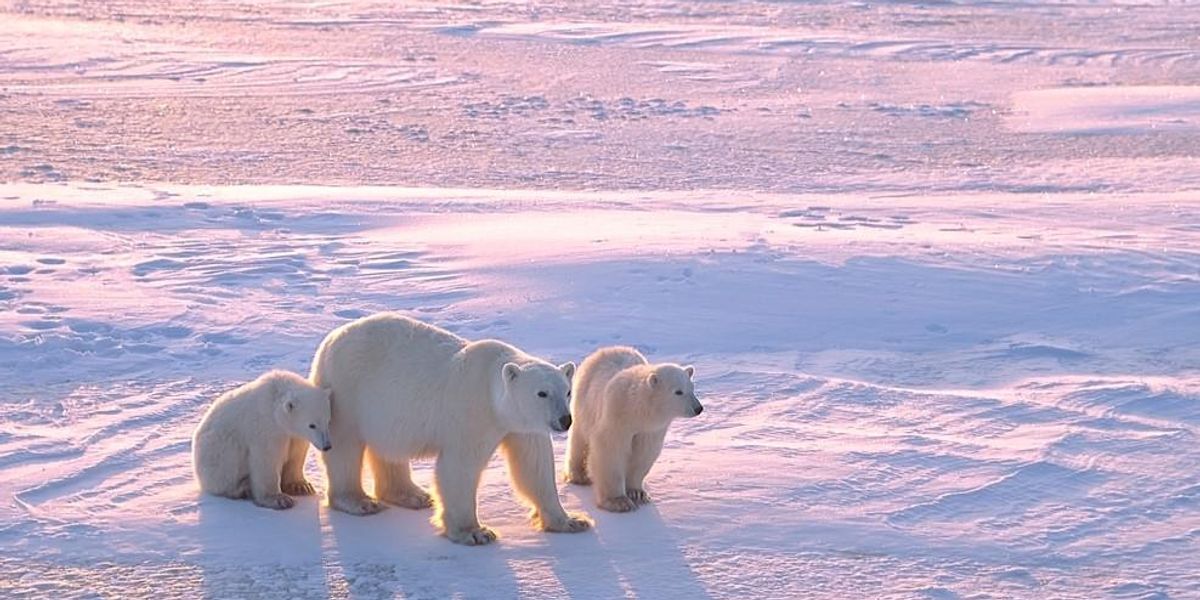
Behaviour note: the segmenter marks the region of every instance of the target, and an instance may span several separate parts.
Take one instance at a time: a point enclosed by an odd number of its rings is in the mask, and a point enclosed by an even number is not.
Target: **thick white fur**
[[[567,463],[564,478],[569,482],[584,485],[595,483],[596,503],[601,508],[616,512],[626,512],[651,501],[644,487],[644,479],[660,454],[668,426],[674,418],[697,416],[702,408],[694,393],[692,378],[694,367],[669,364],[651,365],[641,353],[629,347],[609,347],[597,351],[583,361],[575,380],[572,407],[574,423],[569,435]]]
[[[411,480],[410,459],[436,455],[434,524],[452,541],[473,545],[493,542],[497,534],[480,524],[476,513],[477,490],[481,474],[498,446],[503,446],[515,490],[533,508],[535,524],[543,530],[576,532],[589,528],[590,521],[564,512],[556,490],[550,431],[569,425],[567,403],[574,363],[557,367],[496,340],[470,342],[447,331],[397,314],[383,313],[354,321],[331,332],[317,351],[310,378],[319,385],[331,388],[333,395],[332,451],[322,455],[329,480],[328,500],[332,508],[354,514],[370,514],[383,509],[377,500],[368,496],[361,485],[364,449],[376,481],[375,495],[384,502],[414,509],[429,507],[434,499]]]
[[[315,491],[302,475],[309,442],[321,450],[329,447],[330,399],[328,391],[312,385],[300,375],[283,371],[271,371],[248,383],[219,397],[208,410],[194,433],[192,446],[194,472],[202,490],[211,494],[238,499],[249,498],[260,506],[277,509],[290,508],[295,502],[289,495],[310,495]]]

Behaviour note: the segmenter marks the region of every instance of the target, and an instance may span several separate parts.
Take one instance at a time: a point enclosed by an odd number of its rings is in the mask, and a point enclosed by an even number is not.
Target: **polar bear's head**
[[[576,368],[574,363],[568,362],[556,367],[540,360],[522,364],[507,362],[501,369],[501,378],[505,391],[497,401],[497,411],[511,431],[522,433],[543,433],[547,431],[563,432],[569,428],[572,420],[568,407],[571,391],[571,380]]]
[[[324,388],[304,384],[302,385],[290,385],[284,388],[279,395],[276,411],[276,418],[293,436],[307,439],[317,450],[326,451],[332,449],[329,432],[331,413],[331,391]]]
[[[662,364],[656,366],[646,377],[646,384],[651,396],[647,408],[651,413],[648,420],[666,423],[675,418],[682,417],[690,418],[700,414],[704,410],[695,394],[693,380],[694,366],[681,366],[673,364]]]

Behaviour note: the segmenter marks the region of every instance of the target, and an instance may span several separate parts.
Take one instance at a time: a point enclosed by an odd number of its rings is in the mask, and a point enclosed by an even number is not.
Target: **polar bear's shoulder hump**
[[[469,342],[462,350],[462,354],[465,360],[476,362],[495,362],[499,363],[508,362],[522,363],[531,360],[524,352],[502,341],[490,339]]]

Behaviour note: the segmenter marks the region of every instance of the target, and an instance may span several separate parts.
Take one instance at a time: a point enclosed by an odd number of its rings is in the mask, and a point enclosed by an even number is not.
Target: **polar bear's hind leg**
[[[376,496],[382,501],[401,507],[417,510],[428,508],[433,504],[431,495],[412,481],[410,464],[408,458],[397,461],[388,461],[367,448],[367,457],[375,480]]]
[[[378,502],[366,495],[362,487],[362,471],[365,446],[361,441],[347,439],[343,436],[329,451],[322,453],[328,481],[327,497],[330,508],[355,515],[367,515],[380,512],[384,507]]]

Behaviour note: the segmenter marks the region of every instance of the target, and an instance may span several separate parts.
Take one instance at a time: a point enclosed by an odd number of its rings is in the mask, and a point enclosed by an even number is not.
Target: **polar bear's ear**
[[[659,382],[659,378],[656,372],[651,372],[647,378],[647,382],[652,388],[657,387]]]
[[[693,378],[695,370],[694,365],[687,365],[683,367],[684,372],[685,371],[689,378]]]
[[[503,376],[506,381],[512,381],[519,375],[521,367],[515,363],[510,362],[503,365],[502,372]]]
[[[568,380],[571,380],[576,371],[576,367],[575,363],[569,361],[558,366],[559,369],[564,375]]]
[[[288,391],[283,394],[282,399],[285,411],[289,413],[293,411],[295,407],[294,397],[291,391]]]

